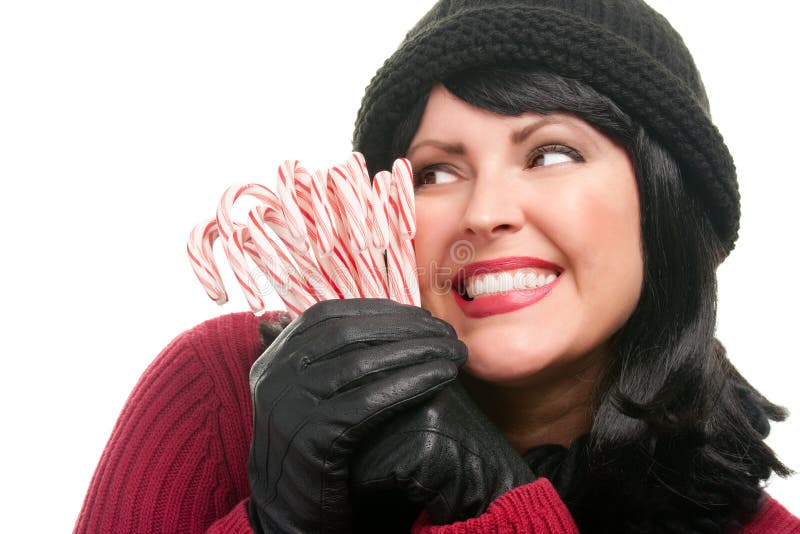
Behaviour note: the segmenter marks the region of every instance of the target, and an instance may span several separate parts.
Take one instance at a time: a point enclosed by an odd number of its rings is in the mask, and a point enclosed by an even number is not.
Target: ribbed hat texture
[[[538,66],[564,76],[579,80],[609,98],[661,142],[678,161],[687,189],[699,199],[728,252],[732,251],[738,232],[740,214],[738,185],[733,160],[710,116],[707,97],[699,73],[681,37],[663,17],[640,0],[441,0],[416,24],[393,55],[380,68],[368,86],[357,117],[353,141],[354,149],[363,153],[372,174],[391,167],[390,144],[398,123],[408,114],[411,106],[437,83],[454,74],[470,68],[493,65]]]

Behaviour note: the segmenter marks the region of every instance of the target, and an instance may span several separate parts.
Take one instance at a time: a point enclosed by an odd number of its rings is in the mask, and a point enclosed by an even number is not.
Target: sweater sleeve
[[[743,526],[739,532],[741,534],[800,534],[800,520],[774,499],[768,496],[768,499],[754,517]]]
[[[442,526],[432,525],[427,513],[423,512],[412,529],[413,534],[577,534],[577,526],[565,505],[550,482],[543,477],[531,483],[516,488],[497,498],[481,516],[464,521]]]
[[[125,532],[130,533],[199,533],[206,532],[251,533],[246,507],[249,491],[246,475],[246,464],[252,425],[247,371],[261,349],[255,318],[234,314],[209,321],[181,335],[166,347],[143,374],[127,401],[98,464],[75,527],[75,533]]]

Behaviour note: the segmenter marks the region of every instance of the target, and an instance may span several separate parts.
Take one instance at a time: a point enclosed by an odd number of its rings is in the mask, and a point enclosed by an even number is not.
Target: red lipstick
[[[538,258],[518,256],[472,263],[461,268],[452,280],[452,291],[457,303],[465,315],[472,318],[481,318],[498,314],[507,313],[534,304],[549,294],[560,279],[560,275],[563,269],[557,265]],[[488,273],[494,273],[520,269],[524,268],[543,269],[551,271],[558,277],[545,286],[533,289],[518,289],[496,294],[481,296],[469,300],[464,297],[465,292],[464,287],[465,280],[472,276]]]

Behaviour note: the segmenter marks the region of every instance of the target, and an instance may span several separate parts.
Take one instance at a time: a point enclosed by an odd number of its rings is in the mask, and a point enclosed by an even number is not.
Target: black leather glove
[[[424,400],[455,379],[458,367],[465,361],[466,347],[458,340],[452,327],[421,309],[384,299],[348,299],[321,302],[308,309],[284,330],[252,367],[250,377],[253,404],[254,430],[248,465],[248,477],[252,491],[249,510],[251,524],[257,533],[336,533],[351,531],[348,474],[349,461],[354,448],[379,425],[385,422],[399,411]]]
[[[361,446],[353,458],[351,482],[355,498],[379,506],[378,496],[382,491],[395,498],[399,490],[409,500],[423,503],[434,524],[446,524],[479,516],[495,498],[514,488],[535,480],[535,476],[522,458],[480,410],[460,383],[456,381],[425,402],[400,414],[381,428],[378,435]]]

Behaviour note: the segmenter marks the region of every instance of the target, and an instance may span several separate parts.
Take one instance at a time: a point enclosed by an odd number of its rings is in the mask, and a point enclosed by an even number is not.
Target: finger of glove
[[[320,501],[324,515],[333,514],[347,505],[346,495],[349,459],[356,444],[388,418],[398,411],[422,401],[454,380],[458,367],[450,361],[440,360],[413,365],[405,377],[399,381],[393,376],[348,390],[338,397],[336,403],[326,403],[323,412],[308,420],[302,429],[295,434],[294,444],[288,448],[285,462],[289,468],[312,461],[318,463],[321,483]]]
[[[451,466],[438,454],[426,458],[422,452],[432,450],[429,441],[437,439],[437,434],[433,432],[414,431],[407,433],[382,434],[378,439],[372,440],[355,455],[350,465],[351,492],[361,498],[368,498],[382,493],[388,495],[401,494],[409,501],[423,503],[436,524],[443,524],[441,519],[459,516],[447,493],[447,484],[455,484],[456,475],[452,473]],[[419,411],[422,407],[417,406],[410,411]]]
[[[250,384],[252,390],[263,375],[275,372],[274,368],[284,365],[304,365],[321,358],[335,357],[343,352],[365,345],[370,345],[417,337],[456,337],[454,329],[446,322],[431,316],[429,312],[414,306],[404,305],[385,299],[345,299],[318,303],[311,308],[318,310],[311,320],[302,315],[283,331],[264,353],[256,361],[250,369]],[[356,314],[364,309],[371,310],[371,314]]]
[[[360,444],[351,464],[352,489],[360,495],[371,491],[400,490],[411,500],[423,500],[434,523],[442,524],[479,515],[496,498],[512,488],[533,481],[535,477],[523,460],[491,422],[484,415],[456,379],[421,405],[397,415],[380,428],[380,433]]]
[[[397,411],[423,401],[454,380],[458,369],[452,361],[439,359],[410,365],[377,379],[343,391],[323,402],[308,402],[311,396],[292,387],[283,387],[263,413],[259,403],[254,406],[255,426],[252,447],[262,455],[252,460],[290,468],[294,465],[307,467],[312,464],[321,464],[316,469],[333,477],[336,470],[341,475],[345,472],[343,463],[357,443]],[[272,470],[271,477],[283,471],[284,467]]]
[[[352,490],[359,494],[367,494],[376,491],[405,488],[405,480],[424,476],[426,459],[421,457],[420,451],[430,450],[425,445],[430,435],[415,431],[407,432],[390,432],[385,424],[359,445],[350,462],[350,482]],[[418,406],[395,417],[402,417],[410,411],[418,411],[422,408]]]
[[[333,402],[344,392],[368,382],[395,376],[397,380],[404,380],[411,371],[409,367],[418,364],[440,360],[446,360],[460,367],[466,360],[467,350],[463,342],[456,339],[439,337],[406,339],[375,346],[366,346],[342,354],[336,357],[309,362],[302,371],[301,383],[312,395]]]
[[[295,373],[261,377],[255,384],[252,392],[254,420],[257,426],[270,420],[270,426],[290,433],[305,421],[313,420],[320,425],[326,411],[336,411],[338,403],[350,402],[350,398],[342,394],[371,382],[379,381],[383,384],[394,382],[412,384],[417,380],[421,380],[419,364],[441,365],[445,372],[444,379],[451,380],[451,367],[462,365],[466,357],[466,346],[458,340],[442,337],[404,340],[385,345],[369,346],[345,353],[334,359],[329,359],[306,365]],[[387,402],[393,401],[392,397],[387,397]]]
[[[380,432],[363,442],[354,458],[352,478],[355,485],[386,489],[394,478],[398,488],[409,490],[404,484],[410,479],[424,481],[429,487],[442,483],[441,473],[451,473],[456,465],[457,456],[452,452],[460,448],[475,449],[481,443],[475,439],[484,430],[473,425],[471,414],[465,413],[462,396],[464,391],[457,379],[429,398],[421,405],[397,415],[380,428]]]
[[[367,345],[374,345],[406,339],[440,337],[457,338],[450,324],[428,315],[400,316],[396,314],[387,313],[374,315],[367,318],[341,317],[329,319],[319,323],[288,340],[284,349],[286,353],[308,364],[322,359],[333,358],[347,351]]]
[[[394,431],[394,420],[405,418],[411,412],[428,412],[429,404],[425,402],[419,406],[406,410],[394,418],[389,426],[382,426],[373,438],[367,440],[360,445],[351,462],[351,478],[353,487],[362,493],[372,488],[399,488],[408,492],[418,486],[435,492],[446,486],[456,484],[465,468],[481,464],[479,456],[464,447],[461,439],[448,433],[434,424],[426,427],[420,426]],[[469,475],[479,475],[484,469],[477,469]],[[422,421],[416,418],[414,422]]]
[[[435,428],[410,430],[389,435],[368,443],[355,455],[350,467],[351,490],[357,495],[366,495],[378,492],[401,492],[408,500],[424,503],[434,524],[446,524],[480,515],[494,499],[488,467],[475,453],[461,449],[459,440]],[[429,405],[425,403],[408,411],[424,410]]]
[[[329,447],[324,456],[332,461],[346,453],[347,456],[351,455],[356,445],[399,411],[412,407],[422,402],[454,380],[458,371],[457,365],[448,360],[436,360],[411,365],[381,378],[344,391],[336,396],[336,402],[327,402],[321,410],[321,417],[330,423],[329,428],[336,429],[335,434],[328,436]]]
[[[467,346],[457,339],[449,337],[413,337],[376,345],[365,342],[349,345],[349,350],[314,358],[297,352],[279,365],[258,365],[258,361],[251,370],[250,379],[254,405],[272,406],[276,395],[286,386],[294,384],[316,398],[327,398],[339,390],[357,385],[362,380],[371,380],[377,375],[418,362],[447,359],[459,366],[463,365],[467,357]]]
[[[447,338],[430,338],[419,340],[405,340],[388,345],[363,348],[343,355],[335,360],[325,360],[305,370],[296,382],[260,380],[253,391],[254,430],[252,443],[255,450],[262,451],[263,455],[251,460],[259,464],[266,461],[269,454],[278,454],[273,462],[281,463],[286,450],[292,447],[292,442],[308,439],[316,451],[311,455],[318,457],[325,441],[332,442],[340,433],[374,412],[403,400],[403,396],[413,396],[443,382],[451,382],[466,353],[466,348],[460,341]],[[308,433],[307,439],[302,437],[303,432]],[[348,392],[357,390],[355,396]],[[356,419],[345,419],[349,415]]]

